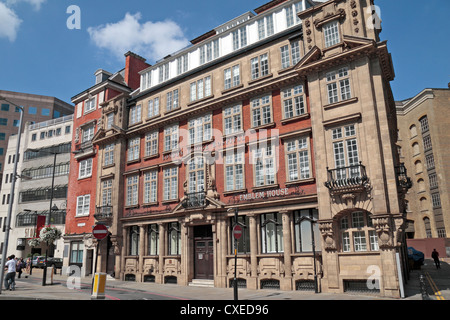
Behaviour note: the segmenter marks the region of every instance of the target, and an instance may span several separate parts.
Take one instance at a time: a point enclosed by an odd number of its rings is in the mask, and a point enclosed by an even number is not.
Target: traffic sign
[[[235,225],[233,229],[233,235],[236,240],[240,239],[242,235],[242,230],[241,226],[237,225]]]
[[[105,238],[108,234],[108,230],[106,226],[101,224],[98,224],[94,226],[93,231],[93,235],[97,240],[101,240]]]

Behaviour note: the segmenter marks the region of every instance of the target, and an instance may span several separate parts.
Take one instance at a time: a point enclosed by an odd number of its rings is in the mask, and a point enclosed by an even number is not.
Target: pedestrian
[[[12,255],[8,257],[8,261],[5,264],[5,269],[7,269],[7,273],[5,277],[5,282],[6,290],[14,291],[15,289],[15,282],[16,268],[16,264],[15,257],[16,256]]]
[[[440,269],[440,265],[439,254],[436,250],[435,248],[432,253],[432,255],[431,255],[434,260],[434,261],[436,268],[436,269]]]
[[[21,278],[22,270],[24,267],[24,265],[23,258],[19,258],[21,259],[18,259],[16,266],[16,270],[18,274],[18,278]]]
[[[26,266],[26,270],[28,274],[30,273],[31,263],[31,258],[29,258],[31,257],[27,258]]]

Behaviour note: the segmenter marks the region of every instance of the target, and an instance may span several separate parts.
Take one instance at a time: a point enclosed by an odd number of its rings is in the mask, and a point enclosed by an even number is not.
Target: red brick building
[[[73,138],[68,193],[65,238],[65,246],[64,265],[76,265],[84,268],[82,272],[86,274],[92,273],[95,244],[95,240],[92,234],[92,229],[96,222],[95,218],[96,208],[96,190],[99,183],[97,176],[99,163],[98,154],[98,147],[92,143],[93,139],[102,125],[103,117],[102,108],[105,102],[120,95],[127,95],[138,87],[139,79],[138,71],[149,66],[144,59],[128,51],[126,55],[126,67],[113,74],[101,69],[97,70],[95,74],[95,84],[91,87],[73,97],[72,101],[75,105]]]

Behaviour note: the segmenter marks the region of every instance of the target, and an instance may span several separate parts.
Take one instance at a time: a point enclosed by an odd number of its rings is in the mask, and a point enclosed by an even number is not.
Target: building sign
[[[288,188],[278,188],[280,189],[276,189],[264,191],[254,192],[243,194],[239,196],[239,200],[242,201],[248,200],[261,199],[274,197],[285,196],[289,195],[289,191]]]

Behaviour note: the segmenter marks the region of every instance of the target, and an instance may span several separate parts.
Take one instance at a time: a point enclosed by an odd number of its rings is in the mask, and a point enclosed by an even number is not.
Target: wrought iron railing
[[[328,173],[328,178],[324,185],[331,190],[342,188],[361,187],[366,187],[369,183],[369,179],[366,173],[365,166],[361,164],[338,168],[334,169],[327,169]]]
[[[397,183],[399,187],[404,188],[407,190],[411,188],[412,187],[412,183],[411,179],[407,176],[407,170],[403,163],[400,163],[400,165],[395,167],[395,171],[397,176]]]
[[[105,205],[107,206],[96,207],[96,213],[94,214],[94,218],[100,221],[106,219],[112,218],[113,212],[113,207],[110,205]]]
[[[182,206],[187,209],[196,208],[206,207],[206,195],[204,191],[200,192],[186,193]]]

